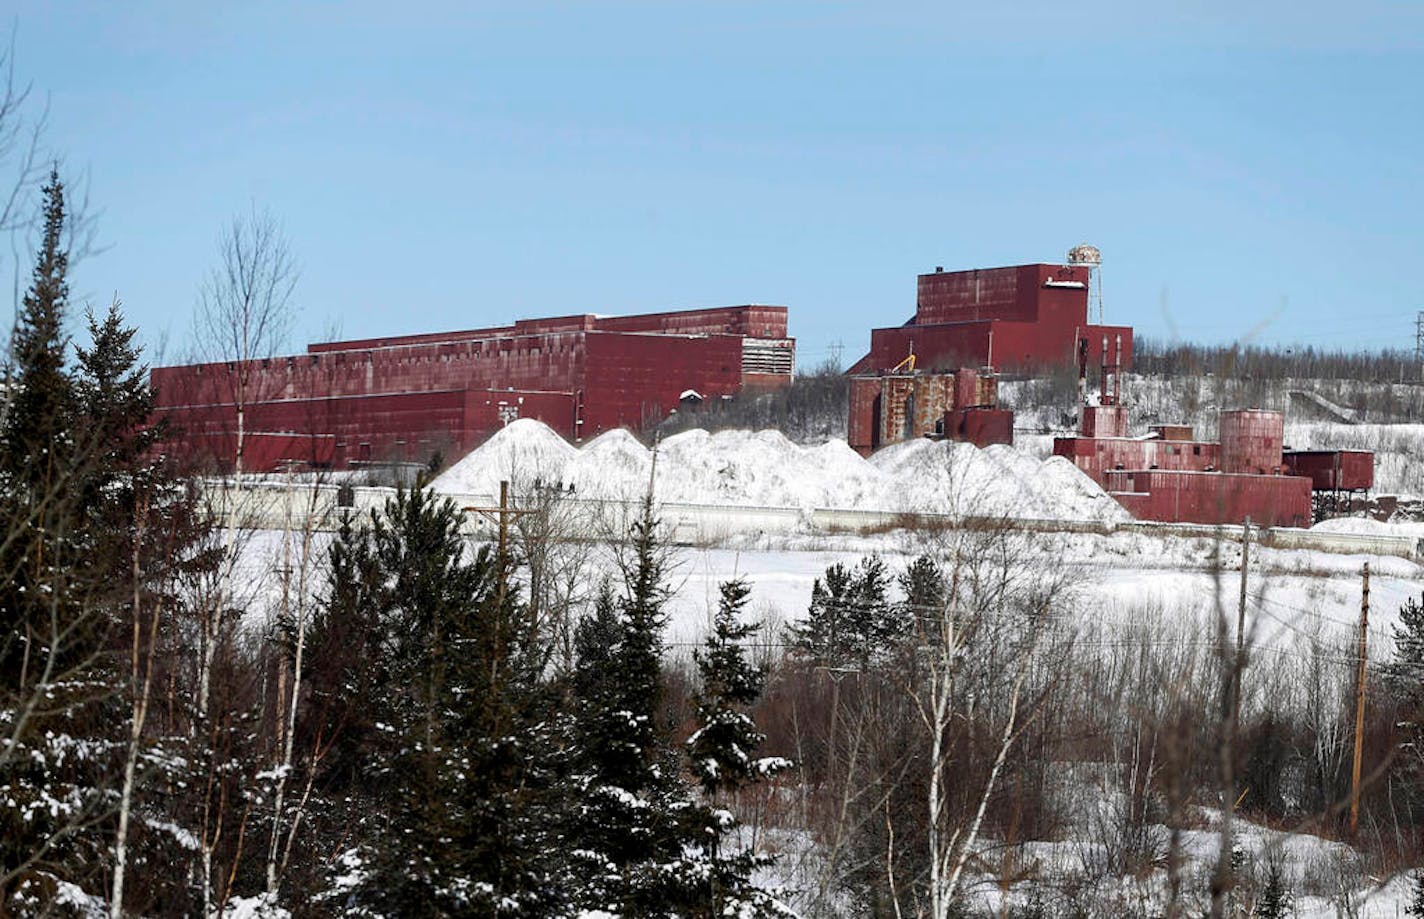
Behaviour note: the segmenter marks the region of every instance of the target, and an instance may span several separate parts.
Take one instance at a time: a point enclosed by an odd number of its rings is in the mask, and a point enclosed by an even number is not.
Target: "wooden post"
[[[464,511],[495,518],[497,527],[498,596],[502,603],[507,591],[507,579],[509,566],[508,549],[508,526],[510,518],[536,512],[532,510],[520,510],[511,507],[509,499],[509,482],[503,479],[500,484],[500,499],[498,508],[490,508],[471,506],[463,507]]]
[[[1369,597],[1369,565],[1367,561],[1363,567],[1362,594],[1358,651],[1359,655],[1356,694],[1356,720],[1353,755],[1350,820],[1350,833],[1356,833],[1358,824],[1363,741],[1367,653],[1367,640]]]
[[[502,567],[505,562],[507,552],[508,514],[508,496],[509,484],[508,480],[501,480],[500,485],[500,496],[498,520],[498,556]]]
[[[1242,542],[1242,553],[1237,627],[1236,634],[1236,652],[1233,667],[1231,690],[1232,694],[1232,709],[1230,729],[1230,741],[1234,748],[1239,727],[1240,700],[1242,692],[1243,672],[1245,665],[1244,630],[1248,588],[1249,549],[1251,536],[1251,523],[1248,516],[1244,522]],[[1233,787],[1231,797],[1236,800],[1237,796]],[[1236,804],[1232,803],[1230,808],[1235,809]]]

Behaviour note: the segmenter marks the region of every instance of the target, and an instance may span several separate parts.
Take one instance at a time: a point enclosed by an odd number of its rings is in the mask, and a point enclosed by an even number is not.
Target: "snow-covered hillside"
[[[827,508],[1113,521],[1129,519],[1127,513],[1069,461],[1055,456],[1042,460],[1009,446],[993,446],[982,450],[970,444],[916,440],[891,446],[864,460],[839,439],[802,447],[775,431],[691,431],[664,439],[657,449],[655,495],[662,502],[758,507]],[[653,471],[653,452],[625,430],[610,431],[576,449],[540,422],[521,418],[508,426],[433,481],[434,490],[452,494],[494,494],[500,481],[558,484],[584,498],[631,500],[643,496]]]

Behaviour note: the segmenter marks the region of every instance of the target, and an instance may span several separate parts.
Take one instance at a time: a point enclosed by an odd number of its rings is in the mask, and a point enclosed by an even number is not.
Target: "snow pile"
[[[894,492],[886,509],[985,516],[1011,516],[1025,518],[1119,521],[1130,519],[1130,515],[1092,480],[1064,457],[1052,457],[1042,461],[1007,445],[993,445],[982,450],[970,444],[916,440],[893,445],[872,456],[869,462],[894,482]]]
[[[524,483],[561,481],[565,466],[579,452],[544,423],[532,419],[516,419],[437,478],[432,484],[434,490],[447,493],[498,495],[500,481]]]
[[[1403,536],[1424,538],[1424,523],[1416,522],[1381,522],[1371,518],[1359,517],[1342,517],[1325,520],[1309,528],[1312,532],[1366,536]]]
[[[634,500],[646,493],[651,469],[652,452],[625,429],[615,429],[600,435],[578,450],[563,471],[563,483],[572,486],[577,495]]]
[[[674,502],[799,508],[881,506],[883,483],[848,446],[801,447],[774,430],[754,432],[739,430],[715,432],[692,430],[672,437],[662,443],[658,459],[657,493],[662,500]]]
[[[840,439],[809,447],[795,444],[777,431],[719,431],[689,430],[663,441],[657,455],[656,496],[662,502],[751,507],[789,507],[1114,521],[1130,519],[1126,511],[1066,459],[1055,457],[1042,461],[1012,447],[999,445],[980,450],[971,444],[914,440],[888,447],[866,461]],[[582,498],[634,500],[645,494],[653,462],[652,452],[626,430],[609,431],[577,450],[540,422],[522,418],[509,425],[434,481],[432,488],[443,493],[496,494],[501,478],[526,486],[536,481],[558,483]]]

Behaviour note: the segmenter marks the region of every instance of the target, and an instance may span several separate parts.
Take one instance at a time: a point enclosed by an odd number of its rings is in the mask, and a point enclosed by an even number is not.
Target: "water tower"
[[[1067,255],[1067,264],[1074,267],[1087,267],[1089,274],[1090,296],[1096,297],[1099,325],[1104,324],[1101,275],[1101,252],[1097,247],[1087,244],[1081,244],[1070,249]]]

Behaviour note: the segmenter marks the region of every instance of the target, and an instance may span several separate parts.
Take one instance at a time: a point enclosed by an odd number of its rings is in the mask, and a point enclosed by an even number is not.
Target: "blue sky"
[[[848,362],[867,344],[870,327],[898,324],[912,313],[917,272],[1058,260],[1079,241],[1101,247],[1107,317],[1153,337],[1345,347],[1413,347],[1414,316],[1424,305],[1418,262],[1424,243],[1424,3],[1106,3],[567,3],[90,4],[20,0],[13,16],[15,70],[50,106],[46,139],[71,175],[86,174],[105,250],[77,268],[74,290],[99,306],[117,293],[151,345],[176,358],[188,348],[196,288],[214,261],[219,228],[254,202],[279,216],[302,265],[293,348],[337,330],[347,337],[474,327],[540,314],[629,312],[750,302],[787,304],[804,366],[821,361],[839,343]]]

